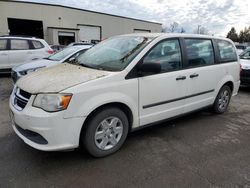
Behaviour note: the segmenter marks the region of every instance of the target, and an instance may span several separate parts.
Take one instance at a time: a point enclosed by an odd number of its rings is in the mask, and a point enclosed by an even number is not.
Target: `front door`
[[[161,72],[157,74],[146,75],[139,78],[139,105],[140,125],[148,124],[169,118],[183,113],[185,102],[184,96],[187,92],[187,80],[185,74],[185,70],[181,70],[182,66],[182,60],[181,55],[180,44],[178,39],[170,39],[159,42],[155,47],[153,47],[150,51],[142,60],[142,63],[157,63],[161,65]]]

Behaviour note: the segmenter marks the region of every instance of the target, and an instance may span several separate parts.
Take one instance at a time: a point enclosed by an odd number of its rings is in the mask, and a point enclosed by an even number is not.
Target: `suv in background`
[[[54,52],[46,42],[45,40],[32,37],[7,36],[1,36],[0,39],[0,73],[9,73],[13,67],[35,59],[40,59],[48,56],[54,53]]]

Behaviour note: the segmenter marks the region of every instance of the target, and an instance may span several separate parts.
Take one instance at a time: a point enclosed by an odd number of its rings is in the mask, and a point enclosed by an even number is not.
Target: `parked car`
[[[67,46],[63,45],[51,45],[50,47],[52,48],[54,52],[57,52],[65,48]]]
[[[40,59],[48,56],[54,53],[52,49],[50,47],[46,42],[45,40],[32,37],[28,37],[8,36],[3,36],[1,37],[0,38],[0,73],[6,73],[10,72],[13,67],[35,59]]]
[[[32,61],[28,63],[14,67],[11,72],[11,76],[14,83],[20,78],[31,72],[37,71],[39,69],[46,67],[54,66],[68,61],[72,59],[73,57],[73,59],[79,55],[84,52],[91,47],[93,46],[89,45],[85,45],[83,46],[74,46],[65,48],[62,50],[46,58],[41,59]]]
[[[93,45],[93,43],[87,42],[72,42],[74,43],[70,43],[68,46],[68,47],[73,46],[86,45]]]
[[[240,55],[245,49],[246,51],[247,46],[243,44],[237,44],[235,45],[237,50],[237,54]]]
[[[241,85],[245,85],[250,86],[250,50],[249,48],[245,50],[240,56],[241,70],[242,68],[241,75]]]
[[[240,65],[234,44],[228,39],[209,36],[180,34],[148,33],[136,33],[138,34],[123,35],[110,38],[96,45],[78,57],[71,63],[67,63],[34,72],[20,79],[13,90],[10,100],[10,111],[13,129],[20,138],[29,145],[37,149],[46,151],[63,150],[71,149],[83,145],[90,154],[96,157],[102,157],[114,153],[123,145],[129,131],[133,131],[149,125],[186,114],[207,107],[212,107],[215,113],[222,114],[227,110],[231,97],[237,94],[240,83]]]

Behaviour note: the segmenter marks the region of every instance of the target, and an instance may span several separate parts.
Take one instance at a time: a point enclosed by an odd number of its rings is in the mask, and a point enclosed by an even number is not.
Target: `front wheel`
[[[221,114],[225,112],[226,111],[230,101],[232,92],[229,86],[225,85],[220,89],[220,90],[215,100],[213,107],[214,112],[218,114]]]
[[[114,107],[105,108],[97,112],[90,120],[86,125],[82,137],[82,142],[86,149],[92,156],[97,157],[103,157],[111,154],[117,151],[123,144],[127,136],[128,132],[129,122],[128,124],[128,119],[124,112],[119,109]]]

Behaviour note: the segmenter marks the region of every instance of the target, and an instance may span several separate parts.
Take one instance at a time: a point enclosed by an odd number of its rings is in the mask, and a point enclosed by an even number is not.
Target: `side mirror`
[[[143,64],[139,66],[139,74],[142,76],[147,75],[160,73],[161,71],[161,64],[155,63],[151,63],[143,62]]]

